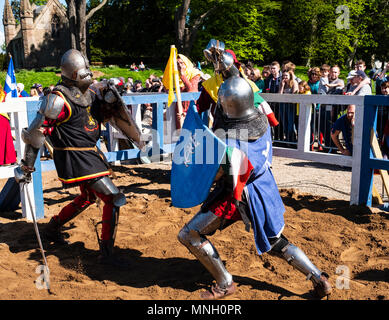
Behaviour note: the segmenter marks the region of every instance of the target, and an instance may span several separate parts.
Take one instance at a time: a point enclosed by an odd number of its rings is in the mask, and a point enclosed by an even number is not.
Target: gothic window
[[[51,22],[52,39],[53,38],[59,38],[60,34],[60,20],[58,16],[57,15],[53,15]]]

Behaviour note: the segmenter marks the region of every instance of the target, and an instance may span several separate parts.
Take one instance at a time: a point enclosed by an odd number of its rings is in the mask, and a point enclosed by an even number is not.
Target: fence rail
[[[298,103],[300,107],[298,126],[297,150],[273,146],[273,154],[276,156],[306,160],[329,164],[334,164],[353,168],[352,169],[350,200],[351,205],[365,204],[371,207],[372,199],[371,192],[373,184],[373,172],[377,164],[382,169],[389,170],[389,160],[381,160],[375,159],[371,152],[370,139],[370,132],[373,127],[376,131],[377,121],[377,110],[378,106],[385,106],[387,109],[389,105],[389,96],[359,96],[325,95],[305,95],[283,94],[269,94],[260,94],[269,103]],[[312,104],[333,105],[346,105],[353,104],[356,106],[352,156],[348,156],[310,151],[310,142],[311,130],[310,126],[312,113],[311,112]]]
[[[296,140],[296,149],[273,146],[273,154],[276,156],[307,160],[323,163],[352,167],[352,181],[350,199],[350,204],[362,204],[371,205],[371,193],[374,168],[389,170],[389,160],[377,160],[372,154],[370,146],[370,128],[376,128],[377,120],[377,106],[389,106],[389,97],[379,96],[337,96],[274,94],[260,94],[268,103],[288,103],[299,104],[298,128]],[[311,151],[310,147],[312,104],[335,105],[345,105],[352,104],[356,105],[353,155],[349,156]],[[151,103],[153,107],[152,133],[149,154],[158,155],[165,153],[172,153],[176,144],[170,135],[174,130],[166,130],[168,125],[172,125],[175,113],[172,108],[166,108],[168,94],[149,94],[137,94],[122,97],[130,107],[135,121],[141,126],[139,113],[141,104]],[[40,101],[36,98],[18,98],[11,102],[1,103],[0,112],[12,113],[14,135],[16,139],[15,145],[19,162],[24,152],[24,144],[21,139],[21,130],[33,120],[40,105]],[[35,214],[38,219],[44,217],[42,181],[42,171],[55,170],[53,160],[41,161],[38,156],[35,166],[36,170],[33,174],[33,183],[28,185],[28,189],[35,205]],[[112,128],[108,128],[109,150],[105,154],[109,162],[114,162],[141,157],[141,151],[137,149],[118,150],[117,139],[121,139]],[[13,177],[13,170],[16,166],[0,167],[0,178],[6,178]],[[23,216],[31,220],[31,213],[26,205],[26,196],[21,189],[21,195]],[[193,101],[198,99],[200,93],[182,93],[182,101]]]

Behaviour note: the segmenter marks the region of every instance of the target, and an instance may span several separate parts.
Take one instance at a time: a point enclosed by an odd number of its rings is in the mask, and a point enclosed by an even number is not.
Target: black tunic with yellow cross
[[[56,94],[63,98],[65,102],[61,114],[54,123],[54,128],[51,133],[50,138],[53,145],[54,153],[53,157],[59,180],[66,186],[74,186],[86,181],[110,174],[110,167],[103,153],[97,148],[96,144],[100,137],[101,129],[101,121],[98,115],[99,101],[93,97],[95,92],[88,90],[86,94],[91,96],[87,100],[92,102],[88,105],[84,106],[74,102],[74,97],[69,100],[69,90],[63,90],[57,86],[51,94]]]

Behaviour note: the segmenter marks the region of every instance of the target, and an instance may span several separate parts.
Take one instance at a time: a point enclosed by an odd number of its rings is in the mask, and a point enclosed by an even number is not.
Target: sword
[[[45,268],[45,272],[43,273],[49,274],[49,269],[46,257],[44,251],[40,235],[37,223],[33,209],[33,208],[29,192],[27,187],[27,183],[22,183],[22,187],[26,193],[30,209],[33,220],[34,228],[35,232],[39,245],[42,257],[43,257]],[[50,294],[51,293],[50,290],[49,285],[48,288],[47,288]]]

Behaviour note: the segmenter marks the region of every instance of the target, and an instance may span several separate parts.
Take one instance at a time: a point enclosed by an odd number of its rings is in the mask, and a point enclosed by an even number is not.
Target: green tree
[[[20,22],[20,0],[11,0],[10,3],[13,13],[14,14],[16,23],[19,24]],[[48,0],[30,0],[30,3],[39,6],[44,5],[46,4]]]
[[[198,0],[191,2],[186,22],[188,31],[205,13],[211,12],[204,19],[202,26],[197,32],[197,39],[193,41],[193,50],[189,51],[193,59],[203,59],[202,51],[210,39],[214,38],[225,42],[226,46],[234,51],[239,59],[246,60],[251,60],[261,62],[273,49],[269,44],[269,38],[276,36],[277,30],[277,26],[272,23],[272,18],[279,13],[281,6],[281,1],[248,0],[243,2],[235,0],[203,1]]]
[[[369,32],[365,27],[363,22],[366,14],[364,2],[359,0],[353,0],[347,1],[344,13],[341,9],[344,2],[340,0],[325,1],[321,0],[296,0],[292,2],[283,1],[282,10],[278,20],[278,36],[270,43],[276,48],[275,52],[280,59],[287,59],[292,60],[299,64],[305,64],[306,66],[319,65],[323,63],[346,65],[348,61],[353,60],[359,43],[368,36]]]
[[[185,54],[194,61],[204,59],[202,51],[211,38],[225,41],[227,47],[234,50],[240,60],[249,60],[259,63],[288,60],[308,66],[319,65],[323,63],[336,64],[349,67],[356,58],[363,58],[368,63],[372,57],[387,59],[389,42],[389,0],[372,0],[367,2],[360,0],[303,0],[285,1],[248,0],[244,1],[231,0],[109,0],[106,6],[89,19],[89,30],[92,60],[107,57],[127,57],[123,60],[143,58],[162,61],[166,61],[171,43],[175,44],[179,52]],[[90,9],[101,1],[89,0]]]
[[[174,43],[174,12],[177,6],[178,1],[174,0],[137,0],[127,1],[109,0],[106,6],[94,15],[89,21],[89,30],[92,61],[103,58],[110,59],[112,61],[132,63],[128,59],[144,59],[147,61],[156,59],[162,61],[169,53],[169,46]],[[93,5],[93,0],[89,2]]]
[[[379,59],[382,61],[389,61],[389,0],[372,0],[365,3],[364,28],[365,31],[356,51],[357,56],[363,58],[368,63],[374,59]]]
[[[66,0],[67,8],[67,16],[69,21],[69,25],[70,37],[71,48],[79,50],[86,56],[87,54],[87,24],[88,20],[92,18],[95,13],[99,10],[106,4],[108,0],[94,1],[95,6],[89,6],[87,11],[87,0]]]

